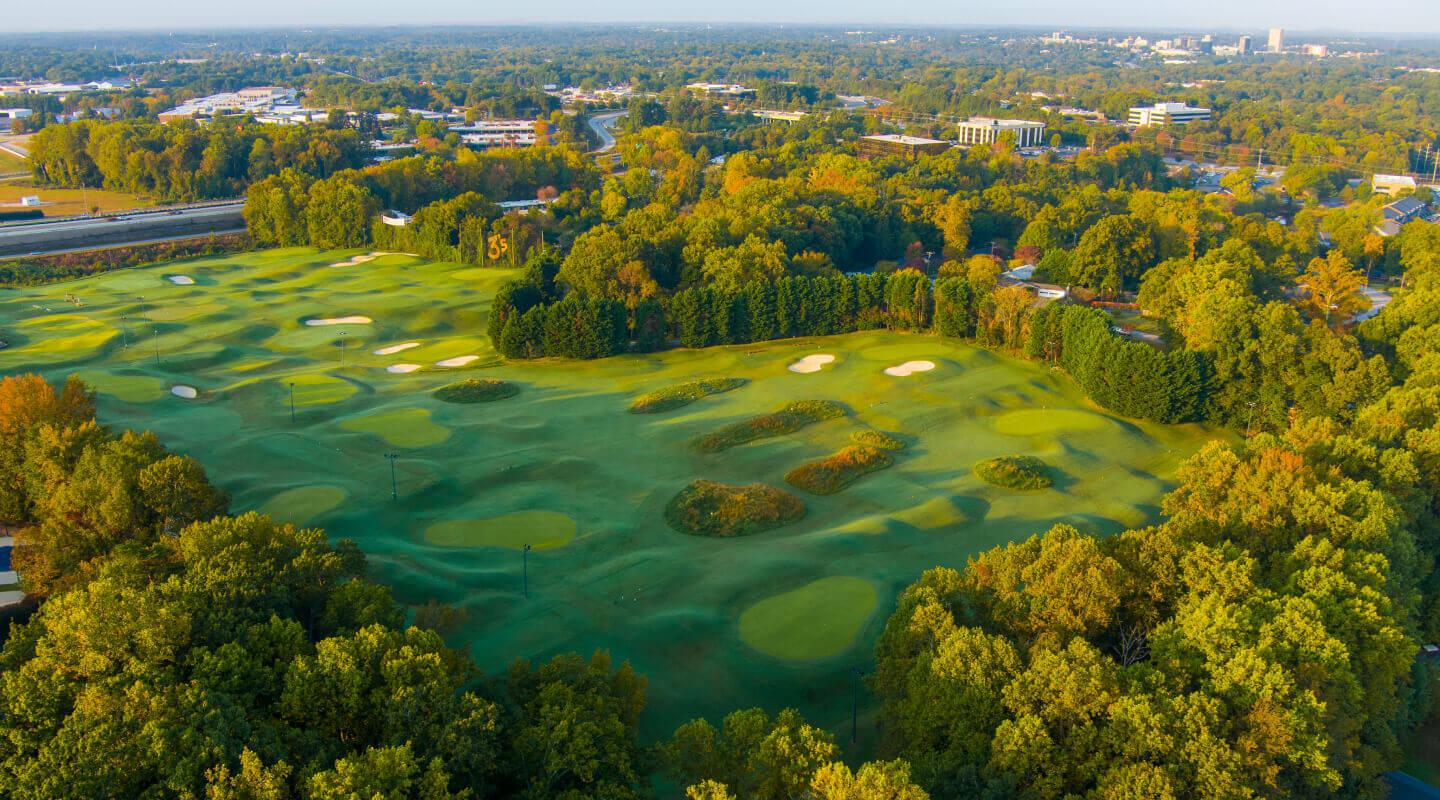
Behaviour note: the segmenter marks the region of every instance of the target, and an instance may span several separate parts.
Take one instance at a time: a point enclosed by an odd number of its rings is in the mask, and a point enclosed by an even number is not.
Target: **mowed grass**
[[[808,660],[825,658],[837,655],[848,649],[862,625],[877,606],[877,591],[871,583],[857,577],[836,576],[819,579],[797,589],[762,600],[744,611],[739,620],[740,635],[746,644],[763,653],[781,659]]]
[[[571,541],[576,535],[577,527],[573,519],[565,515],[546,511],[523,511],[486,519],[463,519],[440,522],[430,526],[425,532],[425,540],[432,544],[447,547],[500,547],[519,550],[528,544],[535,550],[548,550],[560,547]]]
[[[41,201],[54,204],[38,207],[46,217],[75,215],[91,213],[91,208],[98,208],[98,213],[105,213],[150,207],[155,204],[151,198],[99,189],[66,189],[36,186],[20,181],[0,182],[0,205],[16,204],[24,196],[38,196]],[[5,210],[21,210],[16,206]]]
[[[79,371],[97,382],[100,420],[117,428],[152,429],[169,447],[197,458],[234,498],[234,511],[260,510],[355,541],[367,554],[369,577],[389,584],[399,602],[420,606],[433,600],[465,609],[470,621],[451,636],[494,676],[512,660],[607,648],[648,676],[650,701],[642,720],[649,734],[663,735],[697,715],[717,719],[735,708],[795,706],[819,724],[849,723],[849,663],[864,669],[895,594],[933,566],[963,567],[968,556],[1066,523],[1102,535],[1153,522],[1178,464],[1217,434],[1200,426],[1165,427],[1118,418],[1093,407],[1058,370],[935,338],[883,331],[599,360],[502,363],[483,335],[493,293],[512,273],[389,254],[355,266],[329,267],[361,252],[288,248],[113,272],[67,283],[0,292],[0,373],[40,372],[54,381]],[[840,452],[865,431],[880,431],[905,443],[891,465],[829,495],[804,495],[804,517],[750,536],[721,538],[680,533],[665,523],[665,505],[695,479],[785,488],[785,473]],[[815,617],[840,643],[777,655],[749,645],[739,622],[750,607],[828,576],[850,576],[874,587],[877,605],[846,638],[827,618]],[[716,452],[695,452],[692,441],[803,400],[833,402],[844,414]],[[976,462],[1007,455],[1032,455],[1048,464],[1056,484],[1040,494],[990,487],[970,471]],[[634,399],[706,377],[745,380],[745,386],[656,414],[629,413]],[[447,404],[433,393],[466,378],[498,379],[523,388],[515,397],[481,405]],[[836,356],[818,372],[798,375],[785,367],[815,352]],[[881,370],[911,360],[932,360],[935,370],[896,379]],[[371,325],[305,327],[303,319],[368,315]],[[522,560],[512,548],[529,543],[529,601],[522,596]],[[170,397],[167,386],[201,388],[198,401]],[[459,368],[439,367],[441,359],[474,354],[482,358]],[[372,351],[404,341],[420,345],[388,356]],[[409,375],[385,371],[399,362],[424,366]],[[297,382],[294,422],[288,404],[289,381]],[[193,277],[193,286],[168,281],[176,273]]]

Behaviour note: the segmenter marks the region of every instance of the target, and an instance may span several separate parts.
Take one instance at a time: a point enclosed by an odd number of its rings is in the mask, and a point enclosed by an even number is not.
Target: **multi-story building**
[[[1252,37],[1247,35],[1239,37],[1237,45],[1237,53],[1240,55],[1247,55],[1251,52],[1252,46]]]
[[[1211,115],[1211,109],[1190,107],[1184,103],[1169,102],[1171,103],[1160,103],[1147,107],[1132,107],[1130,111],[1129,124],[1139,127],[1159,126],[1209,120]]]
[[[1273,28],[1269,30],[1268,47],[1270,52],[1279,53],[1284,51],[1284,32],[1283,28]]]
[[[949,142],[898,134],[880,134],[860,137],[858,141],[858,153],[863,157],[899,156],[913,158],[923,154],[937,154],[943,152],[951,146]]]
[[[995,142],[1002,135],[1008,133],[1013,134],[1016,145],[1020,147],[1038,146],[1044,144],[1045,123],[1014,119],[1001,119],[976,116],[959,123],[959,143],[963,145],[988,144]]]

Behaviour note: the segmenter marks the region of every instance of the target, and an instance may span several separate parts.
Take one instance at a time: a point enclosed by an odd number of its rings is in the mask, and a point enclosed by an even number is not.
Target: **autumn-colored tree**
[[[1327,326],[1341,326],[1357,313],[1369,307],[1370,303],[1362,291],[1364,287],[1364,277],[1339,250],[1335,248],[1324,258],[1316,258],[1311,261],[1304,275],[1300,278],[1304,294],[1297,300],[1310,318],[1324,321]]]

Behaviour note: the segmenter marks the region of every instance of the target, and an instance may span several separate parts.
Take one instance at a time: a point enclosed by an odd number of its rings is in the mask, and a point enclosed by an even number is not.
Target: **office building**
[[[1252,37],[1248,36],[1240,36],[1237,45],[1237,51],[1238,55],[1247,55],[1251,52],[1252,44]]]
[[[1272,52],[1279,53],[1284,51],[1284,32],[1282,28],[1273,28],[1269,30],[1268,49]]]
[[[1044,142],[1045,123],[1014,119],[1001,119],[977,116],[958,123],[960,145],[990,144],[995,142],[1004,134],[1008,133],[1013,135],[1016,146],[1021,147],[1041,146]]]
[[[1211,109],[1189,107],[1186,103],[1160,103],[1147,107],[1132,107],[1130,111],[1129,124],[1138,127],[1159,126],[1209,120],[1211,115]]]
[[[868,157],[899,156],[913,158],[923,154],[933,155],[943,152],[951,146],[949,142],[898,134],[879,134],[859,137],[858,150],[860,156]]]
[[[1372,176],[1372,192],[1383,194],[1394,195],[1402,191],[1414,191],[1417,187],[1417,181],[1411,176],[1377,173]]]

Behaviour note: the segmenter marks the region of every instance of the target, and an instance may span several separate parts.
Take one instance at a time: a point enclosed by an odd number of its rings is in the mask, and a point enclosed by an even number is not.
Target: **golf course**
[[[881,331],[597,360],[503,362],[484,333],[490,299],[511,273],[390,254],[293,248],[118,271],[66,283],[0,292],[0,373],[39,372],[54,381],[76,373],[98,392],[99,419],[116,428],[152,429],[170,448],[196,457],[233,497],[233,511],[257,510],[358,542],[374,574],[405,604],[446,603],[465,610],[469,619],[446,637],[495,674],[511,660],[606,648],[649,677],[648,730],[665,733],[689,719],[751,706],[796,707],[819,725],[849,724],[851,667],[864,668],[898,591],[934,565],[963,567],[969,555],[1067,523],[1087,532],[1109,533],[1150,523],[1179,463],[1221,432],[1200,426],[1159,426],[1099,411],[1059,370],[936,337]],[[731,535],[696,535],[666,524],[666,505],[698,479],[739,487],[763,484],[802,502],[804,510]],[[1046,488],[1015,490],[985,482],[973,470],[983,460],[1024,456],[1039,459],[1051,480]],[[504,381],[447,401],[434,392],[467,379]],[[787,475],[807,464],[822,493]]]

